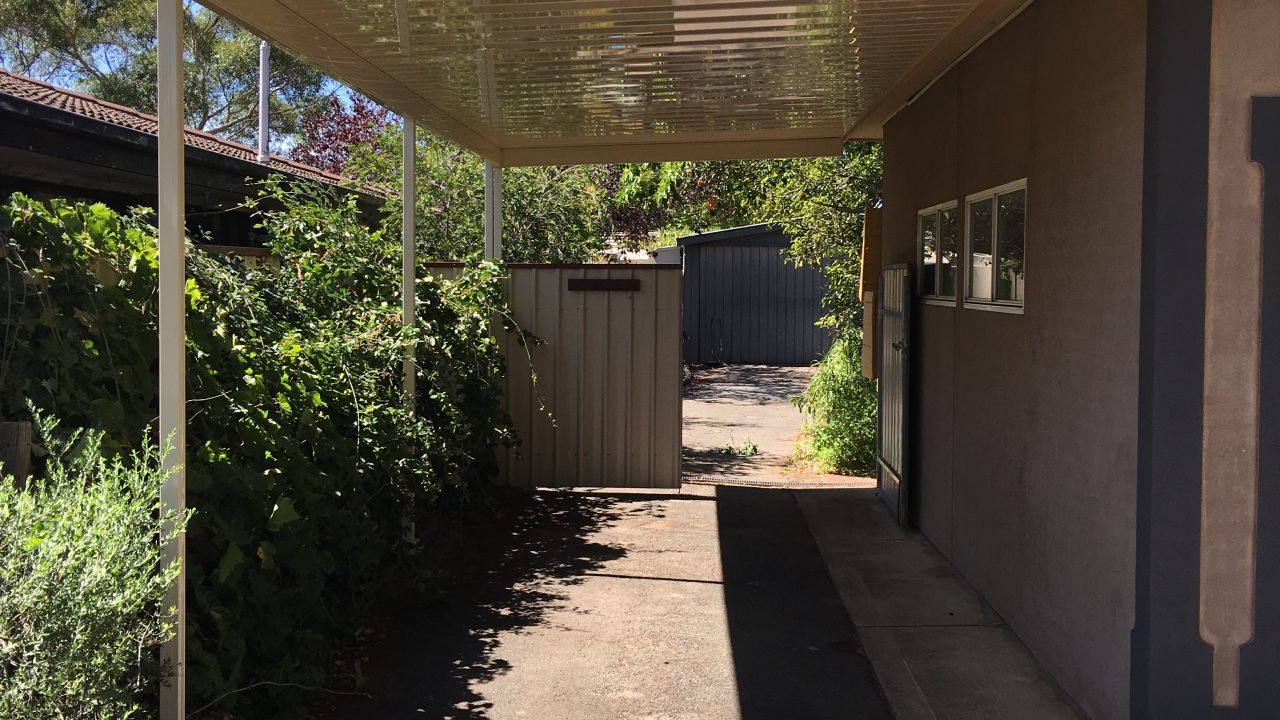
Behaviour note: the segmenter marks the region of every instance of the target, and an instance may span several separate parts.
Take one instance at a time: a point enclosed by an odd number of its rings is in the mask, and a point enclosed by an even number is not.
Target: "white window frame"
[[[988,199],[992,201],[992,243],[993,251],[999,248],[998,225],[998,203],[994,200],[999,196],[1020,190],[1029,195],[1027,178],[1022,179],[983,190],[966,196],[964,202],[963,281],[964,292],[961,297],[961,308],[1012,314],[1025,314],[1025,296],[1023,301],[990,300],[974,299],[970,297],[972,290],[972,274],[970,270],[972,263],[972,234],[970,204]],[[1023,239],[1024,269],[1025,276],[1027,232],[1025,223],[1026,205],[1024,201],[1024,235]]]
[[[962,270],[957,265],[957,294],[953,296],[937,295],[924,286],[925,281],[923,249],[922,223],[925,217],[931,215],[938,217],[939,221],[936,231],[940,234],[941,227],[940,218],[940,212],[947,210],[959,211],[959,203],[955,199],[920,210],[917,214],[916,239],[917,250],[916,259],[919,269],[919,291],[925,304],[949,307],[955,307],[959,298],[959,290],[964,287]],[[962,260],[966,257],[963,251],[963,238],[957,236],[956,243],[957,260]],[[935,287],[931,290],[936,290],[936,283],[940,266],[940,262],[935,272]]]

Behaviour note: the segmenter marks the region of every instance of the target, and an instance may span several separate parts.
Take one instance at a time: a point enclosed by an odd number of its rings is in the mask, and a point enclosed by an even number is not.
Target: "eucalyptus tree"
[[[0,0],[0,61],[8,70],[75,88],[105,100],[154,114],[156,105],[156,65],[155,0]],[[185,98],[188,125],[223,137],[248,142],[256,137],[258,74],[258,39],[237,25],[192,1],[185,2]],[[335,86],[316,68],[282,51],[273,52],[271,83],[271,132],[276,135],[290,135],[297,131],[300,111],[323,102]]]

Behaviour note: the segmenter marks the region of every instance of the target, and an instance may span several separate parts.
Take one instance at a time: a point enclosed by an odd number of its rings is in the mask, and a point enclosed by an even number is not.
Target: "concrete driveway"
[[[395,630],[370,654],[368,698],[345,698],[333,717],[341,720],[451,718],[562,720],[888,720],[892,718],[849,618],[792,493],[763,489],[702,487],[673,494],[546,490],[535,495],[508,530],[509,547],[469,558],[476,574],[452,585],[444,598],[410,601],[396,612]]]
[[[388,612],[383,640],[369,649],[362,696],[344,696],[327,716],[334,720],[464,719],[529,720],[1080,720],[1075,710],[995,612],[921,535],[898,526],[875,495],[873,481],[859,488],[798,490],[686,484],[680,491],[547,490],[520,497],[492,520],[467,532],[468,543],[434,551],[447,559],[440,593],[407,596]],[[743,481],[777,481],[801,420],[788,398],[803,389],[809,369],[747,367],[706,370],[686,392],[686,473]],[[719,448],[757,442],[758,456],[725,455]],[[774,485],[800,487],[792,479]]]
[[[683,417],[684,476],[709,478],[777,476],[783,473],[803,425],[803,417],[791,400],[804,391],[814,371],[811,367],[742,366],[696,367],[685,390],[682,409]],[[757,444],[759,452],[755,455],[745,455],[737,451],[749,443]]]

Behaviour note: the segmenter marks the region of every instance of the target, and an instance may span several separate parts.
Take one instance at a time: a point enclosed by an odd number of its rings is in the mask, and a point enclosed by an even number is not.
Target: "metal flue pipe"
[[[270,159],[269,138],[269,110],[271,69],[270,44],[265,40],[261,40],[259,51],[259,107],[258,130],[258,162],[265,163]]]

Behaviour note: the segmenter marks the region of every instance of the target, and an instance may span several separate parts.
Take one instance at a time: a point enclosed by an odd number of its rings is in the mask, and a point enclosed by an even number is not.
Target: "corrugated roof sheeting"
[[[652,159],[639,150],[629,158],[627,148],[679,145],[667,153],[689,158],[837,153],[847,133],[982,0],[548,0],[211,0],[205,4],[316,63],[387,106],[488,157],[510,164]]]

